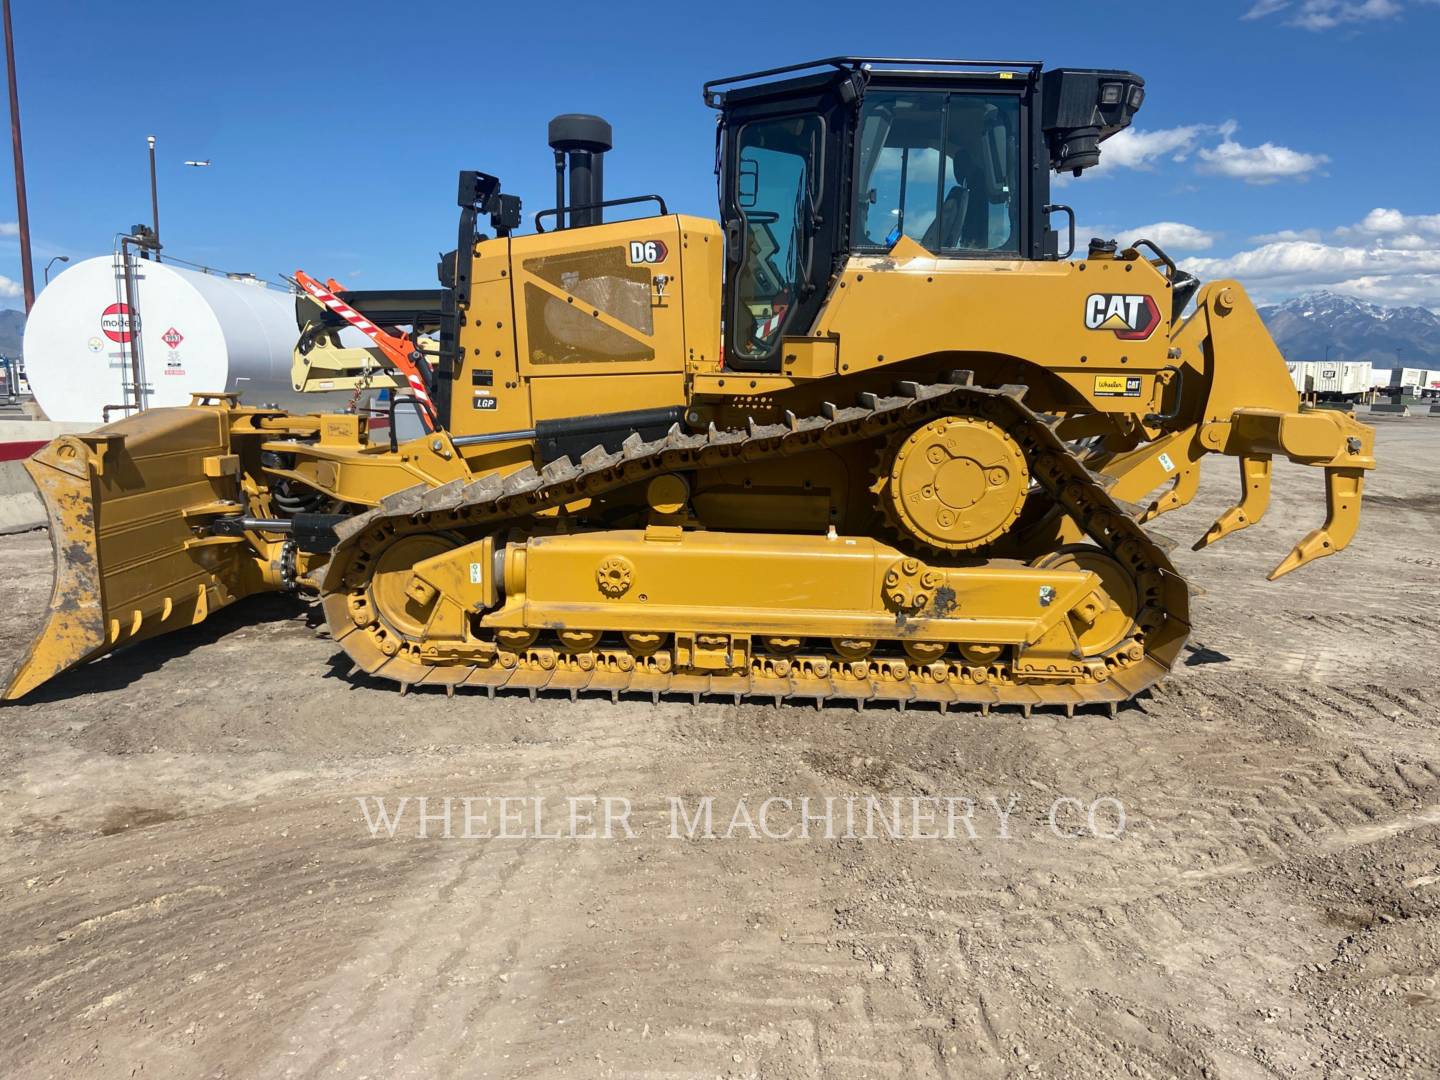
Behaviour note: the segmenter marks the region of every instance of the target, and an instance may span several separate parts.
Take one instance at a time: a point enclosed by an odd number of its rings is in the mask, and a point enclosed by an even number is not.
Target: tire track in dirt
[[[457,702],[320,678],[335,652],[297,613],[270,609],[257,627],[237,605],[228,627],[105,661],[71,677],[66,693],[7,709],[0,727],[0,804],[19,823],[0,839],[0,917],[6,919],[0,1069],[6,1076],[281,1075],[740,1077],[1247,1077],[1440,1075],[1440,1029],[1432,1023],[1440,958],[1440,716],[1430,670],[1440,639],[1423,605],[1440,578],[1413,556],[1434,540],[1409,511],[1376,502],[1351,549],[1273,587],[1260,578],[1317,508],[1279,463],[1273,520],[1181,563],[1200,586],[1195,644],[1164,687],[1118,715],[958,714],[561,701]],[[1011,841],[676,842],[664,837],[665,794],[895,796],[1020,794]],[[371,840],[356,812],[355,794],[571,793],[576,790],[632,796],[639,837],[624,843]],[[1118,841],[1053,838],[1045,814],[1055,797],[1121,797],[1131,817]],[[1388,446],[1371,490],[1400,496],[1435,469],[1434,441],[1409,459]],[[30,541],[0,550],[27,604],[40,574]],[[1202,531],[1223,497],[1210,496],[1161,526],[1179,536]]]
[[[500,848],[487,841],[471,841],[445,849],[424,877],[412,878],[405,892],[382,918],[378,928],[340,968],[323,995],[285,1035],[291,1048],[262,1071],[308,1078],[352,1072],[366,1060],[393,1060],[404,1053],[426,1021],[424,1010],[430,983],[445,983],[466,948],[454,942],[464,926],[475,921],[473,907],[496,899],[525,857],[524,848]],[[448,934],[434,933],[437,921],[447,927]]]
[[[50,875],[6,887],[25,889],[25,902],[7,910],[6,978],[0,993],[0,1008],[12,1021],[0,1035],[0,1060],[39,1066],[43,1049],[24,1033],[42,1019],[82,1034],[93,1046],[85,1060],[102,1074],[130,1053],[119,1048],[137,1040],[148,1047],[152,1064],[182,1072],[201,1072],[216,1060],[238,1062],[239,1048],[208,1045],[197,1051],[214,1016],[227,1014],[226,1024],[263,1043],[277,1016],[298,1005],[310,977],[339,958],[335,941],[314,929],[330,921],[334,892],[351,889],[381,896],[404,880],[420,851],[369,853],[313,846],[310,836],[329,808],[307,801],[264,816],[231,811],[72,845],[68,859]],[[363,925],[372,911],[363,904],[346,912],[342,921],[351,928]],[[189,1027],[168,1027],[156,1017],[194,1017]]]
[[[834,993],[817,995],[803,982],[752,1004],[792,1003],[822,1047],[830,1038],[870,1050],[845,1060],[854,1069],[873,1075],[986,1075],[1015,1066],[1015,1053],[981,1053],[1008,1016],[1034,1015],[1036,1002],[990,986],[983,1011],[974,999],[937,1008],[945,992],[925,993],[924,983],[955,967],[934,944],[954,935],[965,943],[956,953],[1008,952],[1050,958],[1040,966],[1132,977],[1125,955],[1160,969],[1162,997],[1205,1000],[1221,956],[1277,976],[1302,963],[1313,937],[1285,924],[1285,914],[1266,906],[1258,880],[1297,860],[1306,863],[1440,822],[1440,773],[1435,762],[1335,747],[1323,735],[1282,753],[1267,732],[1314,711],[1307,694],[1275,686],[1264,727],[1247,729],[1242,711],[1227,725],[1174,730],[1162,697],[1138,723],[1072,722],[1039,716],[1011,726],[1022,746],[1047,746],[1080,790],[1143,791],[1138,851],[1068,851],[1045,868],[1064,888],[1009,886],[1031,911],[1008,912],[983,888],[910,894],[906,903],[925,910],[925,919],[898,933],[894,908],[876,904],[884,931],[847,934],[848,921],[815,939],[830,957],[838,941],[848,941],[856,955],[876,957],[880,980],[912,990],[908,1041],[889,1029],[875,1041],[841,1018]],[[843,737],[815,758],[829,780],[843,778],[848,765],[859,785],[900,792],[922,776],[946,791],[947,768],[979,758],[1005,775],[1014,758],[962,753],[964,721],[945,734],[915,739],[898,718],[881,742],[899,758],[847,756]],[[1134,1060],[1137,1024],[1128,1009],[1143,1007],[1143,997],[1126,998],[1125,1008],[1090,1007],[1084,1032],[1064,1012],[1056,1019],[1099,1060],[1118,1070]],[[1205,1033],[1171,1016],[1146,1067],[1159,1076],[1229,1061],[1231,1053]],[[1216,931],[1240,896],[1278,929],[1267,940],[1286,957],[1259,962],[1248,932]],[[744,739],[748,722],[798,739],[834,737],[808,719],[772,714],[737,718],[725,737]],[[1230,979],[1212,1009],[1218,1031],[1227,1009],[1243,1008],[1258,983]],[[824,1074],[823,1062],[777,1049],[770,1054],[774,1075]],[[1276,1056],[1303,1053],[1305,1039],[1281,1026],[1265,1051]],[[848,895],[883,894],[893,868],[873,888],[862,867],[848,877]],[[853,1000],[866,1001],[870,976],[863,961],[832,981],[851,980]],[[1358,701],[1364,713],[1383,711],[1384,697]],[[1123,1057],[1108,1051],[1107,1032],[1128,1049]],[[965,1048],[953,1061],[945,1052],[951,1037]],[[861,1027],[873,1017],[869,1008],[857,1008]],[[1035,876],[1013,872],[1000,875],[1012,882]],[[1015,860],[1032,866],[1044,857]],[[1204,917],[1186,913],[1196,903]],[[1196,942],[1209,951],[1191,954]]]

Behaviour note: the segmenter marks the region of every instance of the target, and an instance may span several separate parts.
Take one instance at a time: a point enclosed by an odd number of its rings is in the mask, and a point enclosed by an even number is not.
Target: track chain
[[[799,417],[787,412],[783,423],[758,424],[751,418],[745,429],[688,433],[678,426],[651,442],[632,434],[616,452],[596,446],[575,462],[567,458],[509,473],[406,489],[336,527],[340,540],[325,575],[324,602],[332,632],[361,670],[402,684],[500,690],[610,693],[670,694],[812,700],[842,700],[863,706],[868,700],[974,706],[987,711],[993,705],[1074,707],[1098,702],[1113,708],[1163,677],[1189,634],[1187,589],[1160,546],[1138,525],[1135,509],[1110,498],[1105,479],[1094,474],[1054,432],[1055,419],[1042,418],[1023,404],[1024,386],[976,387],[960,377],[944,383],[901,382],[892,396],[861,394],[854,406],[823,405],[820,416]],[[670,473],[799,454],[880,437],[956,411],[991,416],[1022,443],[1034,479],[1084,530],[1101,549],[1128,568],[1140,589],[1138,632],[1075,682],[1010,681],[1004,667],[878,659],[858,675],[838,655],[755,656],[750,674],[707,675],[671,671],[665,651],[648,658],[605,646],[577,657],[546,648],[490,655],[477,663],[427,662],[407,651],[384,653],[350,615],[349,594],[365,586],[375,553],[398,536],[422,532],[493,531],[493,526]]]

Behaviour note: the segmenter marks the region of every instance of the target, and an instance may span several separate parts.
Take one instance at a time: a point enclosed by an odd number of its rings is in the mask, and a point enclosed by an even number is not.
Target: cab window
[[[807,277],[814,235],[814,206],[821,180],[818,175],[823,133],[821,118],[813,114],[750,122],[741,129],[737,142],[736,203],[744,224],[734,324],[730,329],[731,347],[735,354],[752,359],[771,355],[798,300],[801,285]]]
[[[1019,175],[1019,98],[1014,95],[920,91],[877,91],[864,97],[860,122],[852,247],[887,250],[904,235],[936,254],[1018,254],[1020,238]]]

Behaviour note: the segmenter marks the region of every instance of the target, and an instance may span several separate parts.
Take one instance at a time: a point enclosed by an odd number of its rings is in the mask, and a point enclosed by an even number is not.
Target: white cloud
[[[1187,264],[1206,277],[1229,277],[1294,280],[1299,283],[1319,283],[1338,280],[1361,274],[1388,274],[1414,272],[1440,272],[1440,249],[1422,252],[1398,250],[1369,245],[1344,246],[1308,241],[1281,241],[1271,243],[1224,258],[1199,258],[1188,260]]]
[[[1193,257],[1182,261],[1182,266],[1206,279],[1236,277],[1262,295],[1279,296],[1321,287],[1384,304],[1417,304],[1440,307],[1440,214],[1408,215],[1393,209],[1377,208],[1356,224],[1333,229],[1325,240],[1317,230],[1290,231],[1256,238],[1260,245],[1225,257]]]
[[[1256,235],[1251,237],[1250,242],[1258,244],[1286,241],[1318,241],[1323,237],[1319,229],[1308,228],[1300,230],[1285,229],[1270,233]]]
[[[1343,24],[1363,22],[1393,18],[1401,14],[1402,6],[1394,0],[1363,0],[1359,3],[1348,0],[1305,0],[1289,23],[1313,31],[1322,31],[1332,29]]]
[[[1149,168],[1156,159],[1166,157],[1178,161],[1184,160],[1199,136],[1213,129],[1208,125],[1197,124],[1166,129],[1149,130],[1126,128],[1103,143],[1100,169],[1108,165],[1113,168]]]
[[[1378,208],[1373,210],[1357,225],[1337,228],[1334,233],[1339,238],[1364,240],[1375,237],[1388,248],[1421,251],[1440,246],[1440,214],[1424,215],[1407,215],[1395,209]]]
[[[17,222],[0,222],[0,236],[17,236],[19,232],[19,227]]]
[[[1216,239],[1215,235],[1191,225],[1177,222],[1163,221],[1122,232],[1119,238],[1122,246],[1128,246],[1138,239],[1146,237],[1168,251],[1200,251],[1212,248]]]
[[[1407,6],[1399,0],[1302,0],[1297,4],[1289,0],[1259,0],[1241,16],[1242,20],[1258,20],[1286,11],[1285,24],[1315,32],[1323,32],[1343,26],[1353,26],[1398,18]],[[1436,0],[1420,0],[1421,3],[1433,4]]]
[[[1162,161],[1184,162],[1194,154],[1200,158],[1197,171],[1221,175],[1256,184],[1267,184],[1283,179],[1303,179],[1330,160],[1325,154],[1301,152],[1269,142],[1249,148],[1233,140],[1239,124],[1232,119],[1219,124],[1194,124],[1154,130],[1126,128],[1101,144],[1101,162],[1084,173],[1084,177],[1104,177],[1119,169],[1151,170]],[[1054,178],[1061,187],[1072,180],[1069,173]],[[1218,137],[1220,142],[1207,146]]]
[[[1333,290],[1360,299],[1387,306],[1416,306],[1427,307],[1440,313],[1440,274],[1420,274],[1408,276],[1364,276],[1337,283]]]
[[[0,276],[0,297],[18,297],[22,295],[23,291],[22,286],[6,276]]]
[[[1082,178],[1104,176],[1121,168],[1149,170],[1160,160],[1166,158],[1177,162],[1185,160],[1200,137],[1217,130],[1213,125],[1195,124],[1165,129],[1146,130],[1129,127],[1115,134],[1101,144],[1101,159],[1099,163],[1082,174]],[[1053,178],[1052,182],[1063,186],[1075,179],[1068,171]]]
[[[1234,121],[1228,121],[1219,128],[1223,138],[1214,148],[1201,148],[1197,153],[1201,160],[1200,171],[1240,179],[1252,184],[1268,184],[1286,178],[1303,179],[1330,160],[1326,155],[1301,152],[1269,142],[1248,148],[1232,138],[1238,126]]]
[[[1291,0],[1258,0],[1246,13],[1241,16],[1242,21],[1260,19],[1275,13],[1289,6]]]

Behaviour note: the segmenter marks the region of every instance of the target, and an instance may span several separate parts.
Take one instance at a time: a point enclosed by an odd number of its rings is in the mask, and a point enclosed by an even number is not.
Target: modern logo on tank
[[[172,349],[177,349],[184,339],[183,335],[172,325],[162,336],[162,341]]]
[[[132,340],[133,332],[139,327],[139,319],[125,303],[114,303],[105,308],[101,315],[101,329],[105,336],[114,342],[127,343]]]
[[[1091,330],[1110,330],[1121,340],[1145,340],[1152,334],[1160,322],[1160,311],[1154,299],[1147,294],[1090,294],[1085,301],[1085,326]]]

